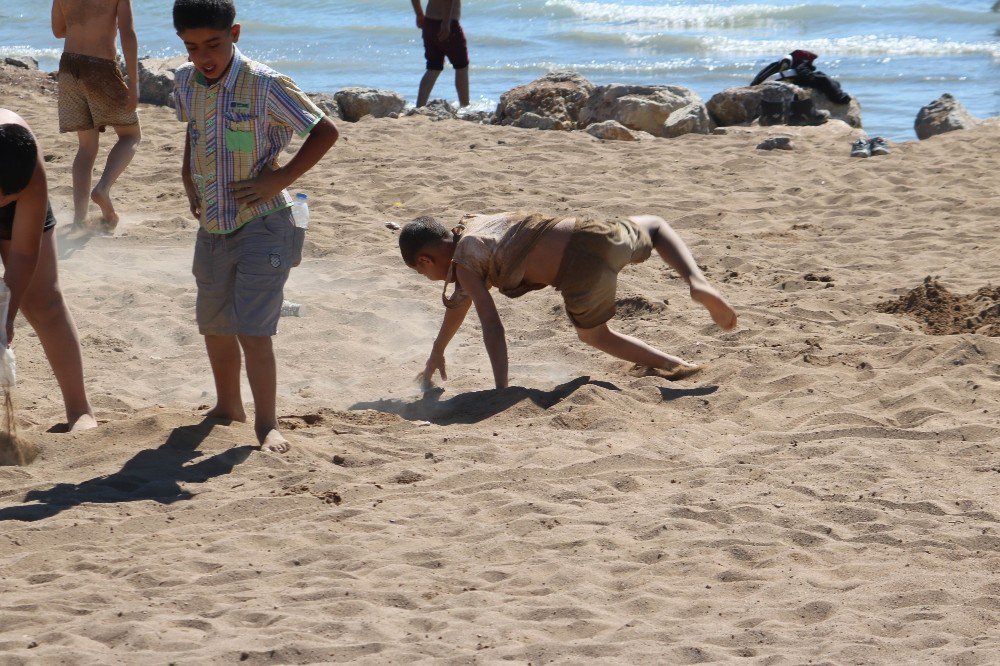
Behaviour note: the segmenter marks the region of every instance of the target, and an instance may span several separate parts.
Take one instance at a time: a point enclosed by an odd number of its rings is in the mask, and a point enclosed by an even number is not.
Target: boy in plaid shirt
[[[317,163],[339,138],[336,127],[290,79],[246,57],[234,46],[240,35],[233,0],[176,0],[173,10],[174,25],[187,50],[191,62],[175,73],[175,106],[179,120],[188,124],[182,177],[192,213],[200,222],[192,268],[197,284],[196,320],[205,341],[217,391],[217,403],[207,416],[232,421],[247,421],[240,392],[241,348],[254,401],[256,437],[265,451],[286,452],[289,444],[277,429],[276,404],[276,365],[271,338],[276,334],[284,287],[291,268],[300,262],[304,234],[294,227],[287,188]],[[289,145],[293,131],[307,138],[296,155],[285,166],[278,166],[277,155]]]

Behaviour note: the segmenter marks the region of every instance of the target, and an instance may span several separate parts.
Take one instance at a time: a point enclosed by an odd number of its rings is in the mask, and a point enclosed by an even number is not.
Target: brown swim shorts
[[[567,314],[576,328],[588,329],[604,324],[616,314],[616,294],[618,273],[629,263],[641,263],[650,257],[653,247],[649,233],[630,220],[608,221],[578,219],[565,251],[554,286],[563,296]]]
[[[60,60],[58,79],[59,84],[58,105],[60,132],[82,131],[97,128],[103,131],[106,126],[132,126],[139,122],[137,114],[126,110],[128,90],[127,85],[117,63],[111,60],[64,52]]]
[[[451,21],[451,30],[449,38],[443,42],[439,41],[438,36],[443,20],[425,18],[422,30],[426,64],[426,69],[438,71],[443,70],[446,57],[455,69],[462,69],[469,66],[469,58],[466,38],[458,20]]]

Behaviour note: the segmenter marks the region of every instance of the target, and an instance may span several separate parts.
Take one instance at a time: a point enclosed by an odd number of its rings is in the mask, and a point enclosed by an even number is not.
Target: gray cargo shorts
[[[197,284],[196,319],[201,335],[238,336],[272,336],[276,334],[283,297],[283,289],[291,268],[301,260],[303,237],[294,227],[291,209],[286,208],[252,220],[236,231],[226,234],[211,234],[200,228],[197,236],[192,270]]]

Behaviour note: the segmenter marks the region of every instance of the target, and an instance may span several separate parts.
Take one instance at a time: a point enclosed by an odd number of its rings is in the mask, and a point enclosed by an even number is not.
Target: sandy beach
[[[101,427],[79,435],[53,432],[64,419],[58,388],[32,331],[19,319],[16,339],[20,431],[43,448],[33,465],[0,469],[0,664],[31,664],[582,663],[649,664],[995,664],[1000,649],[1000,341],[987,320],[960,333],[930,336],[913,316],[878,311],[933,276],[954,295],[996,286],[1000,261],[1000,123],[894,146],[891,155],[859,161],[847,157],[857,131],[838,123],[812,128],[757,128],[628,143],[600,141],[583,132],[538,131],[414,117],[339,123],[341,142],[294,189],[310,193],[311,223],[304,261],[289,280],[285,298],[306,305],[305,317],[282,319],[277,341],[280,420],[294,448],[284,457],[256,451],[252,427],[202,425],[200,413],[214,398],[212,378],[194,320],[193,221],[179,178],[184,132],[170,109],[141,106],[144,143],[114,194],[123,220],[113,236],[67,239],[75,136],[57,134],[55,85],[44,75],[6,68],[0,74],[0,105],[22,113],[40,138],[60,227],[61,282],[82,339],[88,387]],[[737,330],[722,333],[663,262],[651,261],[623,272],[617,326],[684,358],[712,364],[704,374],[682,382],[630,375],[627,366],[579,343],[552,289],[497,303],[508,333],[513,388],[496,393],[476,320],[471,316],[451,346],[444,392],[422,397],[415,383],[441,320],[440,287],[404,267],[389,222],[516,209],[609,217],[652,212],[669,220],[740,314]],[[769,136],[792,135],[796,150],[765,152],[754,147]]]

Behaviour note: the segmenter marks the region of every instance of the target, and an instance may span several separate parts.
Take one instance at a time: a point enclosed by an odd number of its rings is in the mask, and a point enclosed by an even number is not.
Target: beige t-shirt
[[[563,219],[522,212],[506,212],[492,215],[466,215],[454,232],[458,239],[443,294],[445,306],[454,307],[468,297],[456,280],[455,267],[459,265],[482,277],[487,289],[496,286],[504,296],[514,298],[546,286],[524,283],[525,261],[532,248],[541,236]],[[447,296],[447,286],[452,283],[457,284],[451,297]]]

